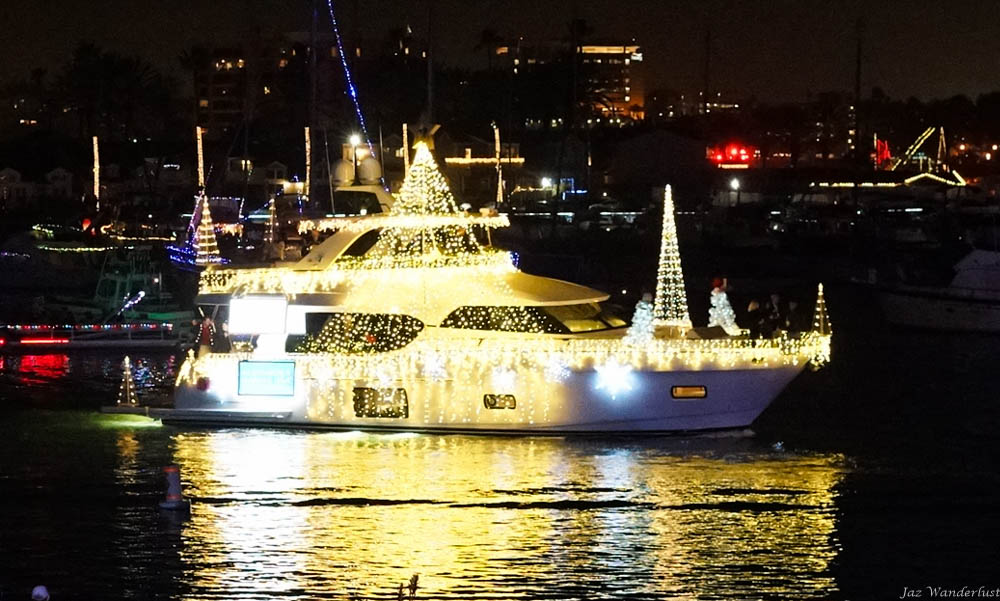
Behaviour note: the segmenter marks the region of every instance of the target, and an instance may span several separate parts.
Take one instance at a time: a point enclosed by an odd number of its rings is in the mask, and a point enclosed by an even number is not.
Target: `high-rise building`
[[[625,43],[586,43],[575,47],[577,99],[589,109],[588,119],[618,125],[644,119],[644,83],[640,68],[643,58],[641,48],[633,41]],[[542,65],[562,64],[572,67],[568,59],[572,48],[564,42],[526,42],[522,40],[515,44],[496,47],[496,52],[499,57],[507,59],[507,67],[511,69],[515,76],[532,71]]]

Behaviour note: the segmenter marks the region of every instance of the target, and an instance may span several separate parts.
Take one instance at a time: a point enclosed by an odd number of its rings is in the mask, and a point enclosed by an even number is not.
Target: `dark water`
[[[934,586],[1000,587],[1000,477],[997,470],[1000,337],[893,331],[885,327],[865,296],[836,288],[828,295],[836,332],[833,366],[803,376],[757,421],[754,438],[518,438],[246,430],[182,430],[150,424],[140,418],[101,416],[93,408],[114,399],[120,356],[87,354],[3,358],[0,395],[0,599],[27,599],[32,585],[46,583],[56,599],[396,599],[396,586],[419,573],[418,599],[898,599],[904,590]],[[179,463],[194,508],[189,519],[178,520],[155,510],[162,495],[160,466]],[[169,384],[177,360],[167,355],[134,356],[147,399],[155,400]]]

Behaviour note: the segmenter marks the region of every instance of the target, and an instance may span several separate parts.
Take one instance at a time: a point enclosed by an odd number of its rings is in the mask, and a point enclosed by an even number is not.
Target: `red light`
[[[4,346],[6,344],[6,340],[2,338],[0,338],[0,346]]]
[[[69,343],[69,338],[25,338],[20,340],[20,344],[35,345],[58,344],[65,344]]]

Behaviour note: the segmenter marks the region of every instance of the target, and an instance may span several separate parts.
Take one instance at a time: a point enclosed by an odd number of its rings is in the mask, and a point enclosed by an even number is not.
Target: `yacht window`
[[[410,316],[395,314],[337,313],[306,313],[306,329],[307,335],[295,350],[302,353],[374,353],[385,352],[402,348],[414,340],[423,328],[423,322]]]
[[[408,400],[406,390],[402,388],[382,388],[354,387],[353,392],[354,409],[356,417],[380,418],[408,418]]]
[[[334,191],[334,198],[333,207],[336,214],[357,215],[362,214],[362,209],[367,214],[381,213],[382,211],[377,195],[373,192],[360,190],[343,189]]]
[[[552,333],[562,334],[597,331],[628,326],[626,321],[616,316],[605,303],[584,303],[575,305],[512,307],[478,306],[460,307],[454,311],[441,323],[441,327],[510,332]]]
[[[363,234],[346,249],[342,253],[338,260],[343,257],[360,257],[367,253],[375,244],[378,241],[380,232],[379,230],[371,230]]]
[[[516,400],[514,395],[506,394],[484,394],[484,406],[488,409],[516,409]]]
[[[573,333],[595,331],[623,327],[628,323],[614,314],[606,303],[599,303],[595,302],[569,305],[543,307],[544,311],[561,324],[567,330]]]
[[[673,386],[671,389],[671,394],[674,399],[701,399],[707,397],[707,389],[705,386],[689,385],[683,386]]]
[[[491,331],[541,333],[564,333],[565,329],[537,307],[468,306],[464,306],[455,310],[442,321],[441,327]]]

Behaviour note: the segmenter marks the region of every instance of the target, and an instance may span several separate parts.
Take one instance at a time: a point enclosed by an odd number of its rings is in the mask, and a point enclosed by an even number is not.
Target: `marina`
[[[0,57],[0,601],[209,600],[837,600],[1000,598],[995,566],[998,430],[996,359],[1000,342],[1000,93],[983,70],[1000,46],[983,28],[996,19],[986,4],[840,6],[809,0],[786,6],[638,1],[618,7],[580,0],[482,2],[299,0],[173,5],[55,1],[4,6],[9,51]]]

